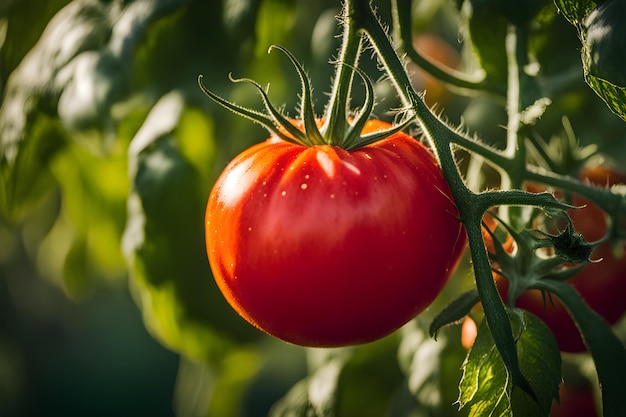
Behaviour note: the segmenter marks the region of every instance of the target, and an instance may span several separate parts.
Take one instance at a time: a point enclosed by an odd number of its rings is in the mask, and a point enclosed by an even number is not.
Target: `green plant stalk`
[[[362,33],[355,23],[355,20],[345,15],[343,21],[343,39],[335,74],[333,81],[333,87],[329,104],[326,110],[324,125],[319,129],[327,143],[331,144],[334,138],[344,138],[348,124],[346,118],[346,112],[354,74],[354,69],[357,64],[361,50],[362,38]]]

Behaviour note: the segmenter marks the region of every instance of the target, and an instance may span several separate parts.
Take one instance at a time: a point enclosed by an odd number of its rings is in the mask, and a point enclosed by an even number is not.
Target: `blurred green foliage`
[[[225,302],[213,282],[204,251],[204,204],[214,180],[231,156],[265,137],[265,131],[224,111],[203,96],[195,81],[200,73],[211,90],[243,105],[256,107],[261,101],[252,87],[228,82],[228,73],[271,84],[269,95],[293,115],[299,87],[296,75],[282,55],[265,53],[272,43],[287,47],[302,61],[314,82],[316,111],[323,111],[339,43],[336,18],[342,4],[336,0],[13,0],[0,5],[0,351],[0,415],[5,416],[246,416],[277,415],[439,416],[458,415],[455,402],[465,350],[460,346],[458,325],[443,329],[435,343],[424,330],[431,311],[396,334],[373,344],[338,350],[307,350],[270,339],[243,322]],[[537,128],[546,138],[562,132],[561,114],[569,114],[582,143],[597,143],[619,159],[626,147],[614,145],[624,128],[583,82],[577,33],[549,3],[540,13],[532,41],[537,59],[550,75],[574,71],[568,95],[555,95]],[[505,80],[503,48],[492,30],[505,31],[505,18],[487,9],[437,0],[414,1],[415,28],[421,32],[434,31],[456,48],[468,70],[479,67],[497,82]],[[503,143],[505,118],[499,98],[453,96],[442,104],[447,118],[495,145]],[[437,311],[472,278],[464,264],[432,309]],[[392,118],[387,110],[399,104],[383,79],[376,85],[379,118]],[[375,1],[383,21],[392,21],[388,2]],[[377,62],[366,54],[361,66],[375,76]],[[466,44],[455,42],[467,34]]]

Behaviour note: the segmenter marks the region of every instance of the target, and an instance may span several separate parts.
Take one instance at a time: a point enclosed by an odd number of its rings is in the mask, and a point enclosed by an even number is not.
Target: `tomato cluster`
[[[218,286],[234,309],[251,324],[276,337],[298,345],[325,347],[369,342],[393,332],[427,307],[439,293],[458,262],[465,247],[466,237],[441,170],[434,157],[420,142],[403,133],[396,133],[385,139],[352,151],[329,145],[301,146],[273,136],[238,155],[225,169],[211,192],[206,211],[206,241],[208,257]],[[390,128],[387,123],[369,120],[363,134]]]

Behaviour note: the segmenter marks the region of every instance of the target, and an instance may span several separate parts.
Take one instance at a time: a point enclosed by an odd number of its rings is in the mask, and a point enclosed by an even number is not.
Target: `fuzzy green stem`
[[[618,194],[613,193],[608,188],[593,186],[582,182],[575,178],[554,173],[539,167],[532,166],[528,166],[524,177],[528,181],[537,183],[578,194],[588,200],[591,201],[607,213],[616,213],[623,203],[624,197]]]
[[[354,69],[357,64],[361,50],[362,45],[362,34],[360,28],[356,25],[357,19],[354,9],[351,2],[344,3],[343,20],[343,39],[339,57],[339,61],[336,66],[336,72],[333,82],[333,87],[329,104],[326,111],[324,123],[320,130],[326,142],[330,144],[336,144],[335,142],[341,140],[345,137],[348,125],[346,114],[354,73]]]

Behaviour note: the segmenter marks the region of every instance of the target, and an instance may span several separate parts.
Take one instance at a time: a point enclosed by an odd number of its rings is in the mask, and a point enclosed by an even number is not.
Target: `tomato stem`
[[[354,12],[351,8],[350,2],[345,2],[342,23],[343,38],[338,60],[336,64],[336,72],[333,81],[333,86],[331,95],[324,119],[324,123],[320,130],[329,144],[335,142],[335,138],[344,138],[348,124],[346,114],[353,78],[354,71],[353,70],[357,65],[362,46],[362,34],[353,18]]]

